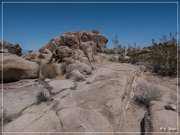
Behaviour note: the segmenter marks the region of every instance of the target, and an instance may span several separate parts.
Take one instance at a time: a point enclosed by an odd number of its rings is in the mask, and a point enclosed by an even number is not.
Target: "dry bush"
[[[99,31],[95,29],[91,31],[93,32],[91,33],[98,34],[99,34]]]
[[[147,63],[147,68],[158,75],[162,76],[166,76],[175,77],[177,76],[177,46],[176,42],[169,41],[167,42],[161,43],[157,45],[156,44],[151,47],[151,52],[148,56],[147,59],[148,65]],[[178,62],[179,64],[179,61]]]
[[[48,64],[44,64],[46,63],[40,65],[40,79],[43,80],[47,78],[55,78],[57,75],[57,69],[56,65],[52,63]]]
[[[138,92],[137,90],[136,93],[133,99],[134,99],[134,101],[137,105],[148,108],[150,101],[156,101],[161,100],[159,99],[163,96],[163,92],[157,87],[151,85],[153,84],[147,84],[146,82],[142,82],[138,88]]]
[[[65,74],[66,72],[67,63],[63,62],[61,65],[61,70],[62,74]]]

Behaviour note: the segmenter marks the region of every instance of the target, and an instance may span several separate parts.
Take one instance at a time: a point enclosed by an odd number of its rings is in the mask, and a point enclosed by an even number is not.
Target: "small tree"
[[[118,53],[119,55],[120,53],[120,55],[124,53],[125,49],[125,45],[124,47],[120,44],[118,35],[117,34],[113,37],[112,41],[115,49],[117,49]]]
[[[114,48],[118,48],[120,46],[119,39],[118,35],[116,34],[112,40],[114,47]]]

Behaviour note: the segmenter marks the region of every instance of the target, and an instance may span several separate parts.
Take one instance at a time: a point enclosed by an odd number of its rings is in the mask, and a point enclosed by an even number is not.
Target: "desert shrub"
[[[91,60],[92,63],[96,63],[97,61],[93,56],[92,62]]]
[[[66,69],[67,65],[64,61],[61,65],[61,70],[62,74],[65,74],[66,73]]]
[[[46,102],[48,99],[49,98],[45,95],[47,94],[42,91],[41,91],[37,93],[39,94],[36,95],[36,97],[37,102]]]
[[[1,110],[0,119],[0,126],[2,126],[2,119],[3,121],[3,125],[7,124],[8,123],[12,120],[8,115],[7,117],[7,113],[6,109],[3,109],[3,114]]]
[[[144,107],[148,108],[150,101],[156,101],[160,100],[161,96],[162,98],[163,93],[160,89],[159,91],[159,88],[151,85],[147,85],[146,83],[141,83],[139,88],[138,89],[138,90],[133,99],[136,104],[142,107]]]
[[[55,64],[53,63],[47,64],[43,63],[45,64],[41,64],[40,67],[40,79],[43,80],[47,78],[53,78],[57,76],[57,69]]]
[[[161,76],[168,76],[173,77],[177,75],[177,44],[175,42],[167,41],[169,42],[160,43],[157,45],[155,45],[151,46],[151,51],[148,56],[147,59],[148,62],[147,67],[151,71]]]
[[[91,31],[93,32],[91,33],[98,34],[99,34],[99,31],[95,29]]]
[[[138,54],[134,54],[136,55],[132,55],[134,56],[130,58],[130,63],[135,64],[141,60],[141,58]]]

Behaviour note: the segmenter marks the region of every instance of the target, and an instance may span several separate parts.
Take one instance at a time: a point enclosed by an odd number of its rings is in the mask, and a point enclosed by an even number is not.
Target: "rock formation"
[[[3,80],[3,82],[7,82],[16,81],[23,79],[30,79],[37,78],[38,74],[38,65],[36,63],[28,61],[23,58],[10,54],[3,54],[3,60],[1,57],[0,61],[0,65],[4,67],[2,67],[0,68],[0,72],[2,75],[3,72],[3,79],[2,76],[0,78],[0,80]]]
[[[142,74],[138,66],[134,66],[130,64],[108,62],[102,66],[100,66],[95,72],[95,73],[87,78],[86,82],[75,82],[71,80],[49,80],[45,82],[34,80],[21,80],[21,81],[8,84],[4,84],[4,105],[7,115],[12,120],[4,124],[4,132],[46,132],[47,135],[52,134],[48,132],[72,132],[69,134],[80,134],[76,132],[97,132],[96,134],[101,135],[101,132],[106,132],[106,134],[113,135],[124,132],[137,132],[133,134],[139,135],[143,133],[140,132],[162,132],[161,134],[168,134],[175,135],[178,128],[177,125],[177,121],[180,121],[177,116],[177,98],[174,84],[168,81],[160,82],[161,79],[156,77],[152,77],[145,74]],[[48,100],[46,103],[42,102],[38,105],[35,100],[35,93],[41,90],[46,93]],[[167,109],[167,105],[172,107],[175,109]],[[73,72],[80,72],[77,70],[73,70]],[[148,135],[148,133],[143,134]],[[152,134],[157,135],[156,133]]]
[[[0,115],[3,119],[4,124],[3,129],[4,132],[13,132],[13,135],[18,135],[23,132],[34,132],[33,135],[38,135],[41,131],[44,134],[51,135],[53,132],[59,134],[91,134],[95,131],[97,135],[107,134],[109,135],[126,134],[130,132],[136,135],[157,135],[156,131],[162,134],[168,134],[175,135],[180,128],[180,124],[177,124],[180,120],[178,116],[180,113],[178,97],[177,88],[177,83],[176,79],[162,78],[153,75],[147,72],[139,65],[133,65],[129,63],[117,63],[121,61],[129,62],[131,56],[149,53],[148,49],[141,50],[135,54],[125,51],[121,58],[116,49],[110,49],[106,48],[107,38],[95,30],[92,32],[69,32],[54,38],[46,45],[41,48],[38,52],[29,52],[20,57],[17,50],[21,50],[16,46],[11,47],[1,51],[2,57],[0,63],[4,67],[1,67],[0,73],[4,75],[0,79],[7,83],[2,84],[4,90],[0,92],[0,98],[3,94],[3,109],[4,115]]]
[[[59,49],[65,49],[61,47],[64,46],[65,46],[71,49],[72,51],[78,49],[82,50],[87,57],[91,60],[92,56],[89,56],[94,52],[100,52],[104,53],[107,51],[106,44],[108,41],[108,39],[104,36],[100,34],[89,32],[67,32],[69,33],[64,33],[63,35],[56,37],[50,40],[50,42],[39,50],[41,51],[39,52],[44,53],[49,53],[58,52]]]
[[[4,41],[2,42],[0,42],[0,46],[1,52],[3,50],[2,54],[3,53],[5,52],[8,53],[6,52],[13,54],[17,54],[15,55],[21,56],[22,54],[21,50],[22,52],[22,50],[19,44],[16,44],[14,45],[8,42]]]

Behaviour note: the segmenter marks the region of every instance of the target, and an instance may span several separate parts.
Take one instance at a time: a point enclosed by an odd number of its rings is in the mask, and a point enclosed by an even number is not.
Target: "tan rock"
[[[49,82],[49,86],[52,87],[52,93],[57,93],[63,90],[70,89],[74,87],[74,82],[71,80],[66,79],[64,80],[54,80]]]
[[[15,55],[21,56],[22,54],[21,50],[22,52],[22,50],[19,44],[14,44],[4,41],[2,42],[1,40],[0,45],[0,50],[3,48],[4,51],[2,52],[7,53],[8,52],[12,54],[17,54]]]
[[[32,62],[29,61],[24,59],[25,58],[18,57],[14,55],[8,54],[4,54],[3,57],[3,71],[1,71],[1,73],[3,72],[3,78],[0,77],[1,81],[3,79],[4,82],[19,81],[17,80],[26,79],[32,79],[37,77],[38,67],[38,65],[36,63]],[[1,64],[2,66],[2,61],[0,62]]]
[[[61,46],[57,49],[56,50],[54,55],[56,56],[54,56],[55,58],[56,59],[61,61],[65,58],[70,57],[72,53],[72,51],[69,47],[65,46]]]
[[[22,110],[30,106],[36,102],[36,97],[39,91],[40,92],[42,90],[47,94],[45,95],[49,96],[48,91],[45,89],[43,89],[43,85],[38,85],[36,80],[34,79],[27,79],[25,80],[21,80],[17,82],[7,83],[3,85],[3,106],[6,111],[7,116],[12,115],[13,117],[13,115],[21,113]],[[2,92],[1,90],[0,93]]]

